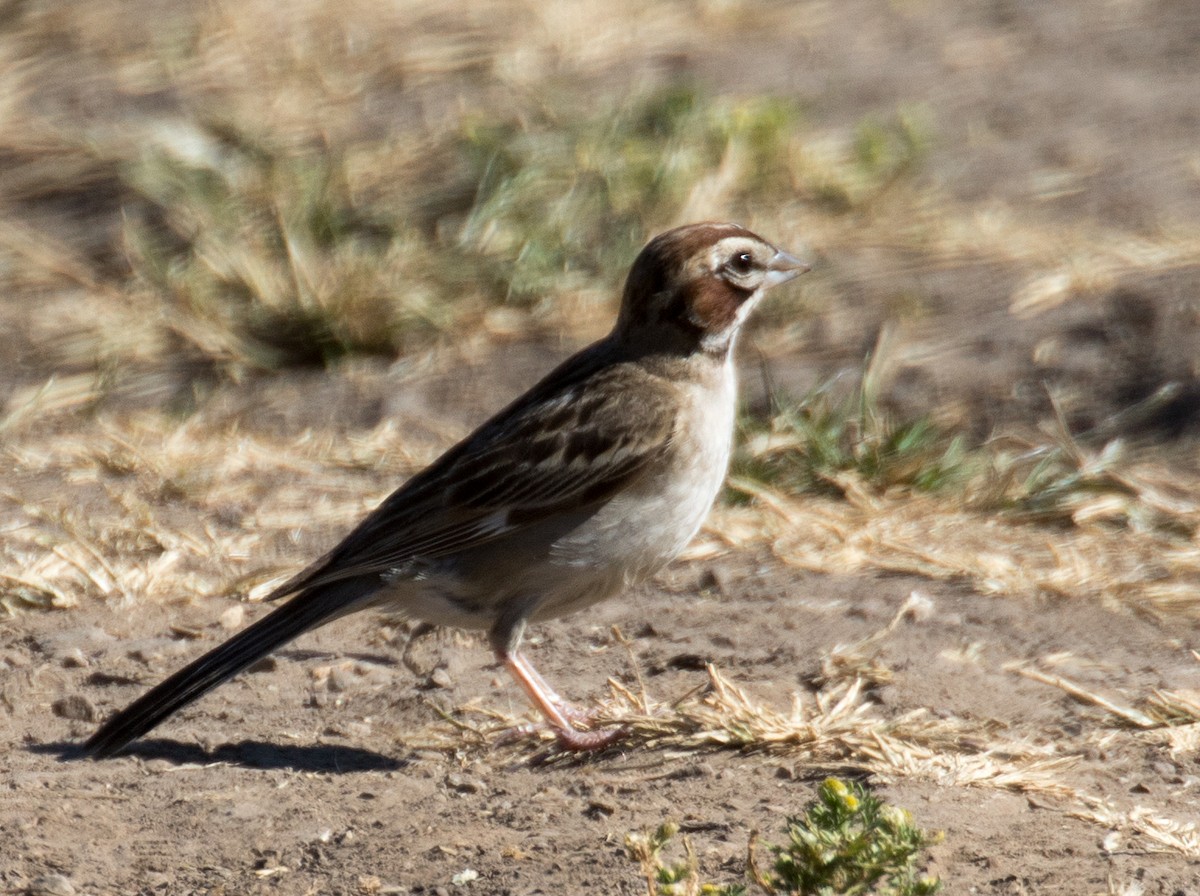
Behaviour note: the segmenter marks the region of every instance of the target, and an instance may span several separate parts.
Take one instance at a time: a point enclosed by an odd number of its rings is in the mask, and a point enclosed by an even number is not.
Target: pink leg
[[[585,752],[602,750],[625,736],[626,732],[620,728],[603,731],[579,731],[572,723],[589,721],[589,714],[569,705],[549,686],[532,665],[519,651],[508,652],[502,651],[497,654],[514,678],[522,687],[531,701],[554,730],[561,747],[569,751]]]

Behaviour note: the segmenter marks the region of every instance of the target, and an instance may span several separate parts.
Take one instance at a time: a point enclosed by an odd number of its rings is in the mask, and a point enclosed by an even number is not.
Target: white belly
[[[665,462],[596,513],[593,518],[552,546],[551,561],[565,575],[595,576],[598,594],[548,596],[533,617],[557,615],[599,600],[632,583],[646,579],[679,554],[698,532],[724,482],[730,457],[736,398],[736,383],[731,365],[724,371],[720,390],[693,388],[687,398],[693,403],[679,417],[690,424],[679,433]]]

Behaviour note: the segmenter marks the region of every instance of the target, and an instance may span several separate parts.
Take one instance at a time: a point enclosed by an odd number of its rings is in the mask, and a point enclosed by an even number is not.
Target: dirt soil
[[[79,761],[70,750],[105,716],[236,628],[261,611],[225,593],[226,559],[210,558],[211,591],[152,603],[130,593],[0,620],[0,871],[0,892],[70,894],[645,893],[637,867],[623,853],[624,836],[674,818],[691,839],[707,880],[740,880],[750,831],[776,838],[785,815],[801,811],[824,776],[860,768],[764,752],[622,749],[572,762],[539,763],[537,747],[489,744],[447,727],[443,713],[469,726],[486,722],[488,709],[525,716],[522,698],[477,637],[446,631],[417,641],[403,663],[405,627],[365,617],[331,623],[205,698],[113,761]],[[809,702],[832,648],[882,632],[913,593],[926,600],[874,643],[873,661],[888,672],[869,691],[881,719],[915,712],[965,722],[961,755],[996,744],[1058,761],[1032,783],[972,780],[966,768],[906,774],[898,765],[869,778],[884,798],[910,810],[919,826],[946,834],[929,854],[950,895],[1200,896],[1200,803],[1200,747],[1123,725],[1111,712],[1013,670],[1031,664],[1131,705],[1157,690],[1200,692],[1199,634],[1194,614],[1146,613],[1084,597],[989,593],[981,584],[878,570],[839,575],[796,570],[765,547],[731,549],[711,532],[700,556],[678,561],[654,583],[578,616],[535,627],[528,652],[546,677],[579,703],[604,696],[611,676],[668,704],[707,684],[707,662],[765,704],[785,710],[795,693]],[[1115,2],[852,3],[796,5],[804,21],[643,62],[647,71],[685,72],[721,88],[736,68],[738,89],[793,90],[809,99],[813,121],[834,128],[912,100],[936,105],[941,125],[928,174],[962,203],[990,196],[1052,221],[1113,220],[1145,233],[1200,216],[1196,147],[1200,90],[1200,12],[1192,0]],[[1020,272],[974,264],[919,270],[867,257],[831,260],[846,298],[775,361],[779,379],[804,385],[857,360],[907,282],[942,298],[909,339],[913,357],[898,400],[911,405],[956,402],[975,411],[983,432],[1007,419],[1039,423],[1049,411],[1044,382],[1074,390],[1073,421],[1086,426],[1171,381],[1182,386],[1152,434],[1164,454],[1196,464],[1200,265],[1123,281],[1104,302],[1025,320],[1008,311]],[[239,424],[238,433],[365,439],[385,419],[423,443],[440,445],[550,367],[570,346],[533,344],[451,363],[428,377],[380,364],[228,385],[200,413]],[[123,470],[70,481],[14,447],[1,489],[0,528],[10,533],[31,505],[50,513],[98,506]],[[147,499],[200,540],[211,529],[234,530],[244,508],[199,521],[180,493],[162,489]],[[268,561],[295,568],[331,542],[339,529],[328,522],[276,544]],[[5,384],[35,380],[36,348],[22,343]],[[361,472],[363,506],[389,488],[388,471]],[[1193,851],[1163,844],[1161,819],[1174,820]],[[106,425],[91,418],[70,422],[70,434],[107,438]],[[250,503],[306,474],[299,466],[244,499]],[[37,314],[7,298],[6,320]],[[504,357],[499,377],[486,363]]]
[[[737,880],[751,829],[772,827],[804,806],[823,777],[840,769],[791,759],[723,751],[675,755],[633,749],[565,765],[539,766],[528,749],[474,747],[467,736],[456,750],[413,749],[404,743],[436,721],[435,708],[471,702],[524,714],[520,696],[477,639],[449,635],[415,645],[413,664],[443,674],[414,676],[371,620],[333,623],[183,713],[120,759],[102,762],[58,759],[61,749],[94,729],[93,721],[228,633],[215,621],[233,604],[215,598],[176,607],[31,616],[4,632],[3,736],[13,746],[4,776],[4,883],[15,890],[46,873],[66,874],[80,893],[369,893],[378,885],[416,893],[455,892],[454,876],[473,869],[479,876],[463,893],[640,893],[645,889],[621,845],[626,834],[674,818],[690,836],[710,879]],[[707,682],[700,665],[710,661],[763,701],[786,707],[792,691],[805,693],[830,645],[862,638],[882,629],[913,590],[933,601],[932,616],[898,626],[879,655],[896,677],[877,693],[889,716],[921,708],[989,724],[1065,754],[1092,754],[1061,779],[1129,807],[1148,802],[1180,819],[1194,815],[1200,762],[1114,730],[1100,746],[1090,738],[1101,717],[1056,690],[1003,671],[1003,663],[1069,652],[1075,677],[1097,687],[1200,686],[1200,675],[1173,628],[1075,601],[988,600],[966,589],[905,576],[837,577],[796,574],[764,555],[673,566],[663,586],[642,589],[580,618],[540,626],[530,654],[552,681],[577,698],[600,695],[610,674],[635,687],[627,654],[609,634],[614,624],[627,633],[650,694],[668,702]],[[1200,893],[1200,865],[1137,837],[1109,839],[1104,827],[1068,816],[1055,798],[903,779],[880,789],[884,797],[910,809],[921,826],[947,832],[930,865],[953,893],[1107,893],[1108,881],[1141,882],[1148,894]],[[87,721],[56,718],[55,705]],[[957,655],[968,648],[983,660],[967,663]],[[701,590],[715,576],[722,588]]]

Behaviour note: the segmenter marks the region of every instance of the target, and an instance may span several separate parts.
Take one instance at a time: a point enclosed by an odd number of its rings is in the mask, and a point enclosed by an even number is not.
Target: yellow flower
[[[849,791],[847,785],[839,779],[835,778],[827,778],[823,783],[823,787],[838,797],[843,798],[847,795]]]

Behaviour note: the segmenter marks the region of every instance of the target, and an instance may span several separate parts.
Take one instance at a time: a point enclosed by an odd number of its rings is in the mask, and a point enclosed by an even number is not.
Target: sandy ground
[[[321,524],[270,544],[265,556],[209,556],[194,570],[206,587],[153,602],[134,594],[83,595],[68,609],[0,618],[0,891],[8,893],[644,893],[644,884],[621,846],[627,832],[679,820],[710,879],[738,880],[752,829],[769,839],[829,773],[862,774],[864,757],[631,747],[572,762],[539,763],[537,747],[492,744],[443,720],[486,726],[490,711],[526,714],[522,699],[478,639],[449,631],[417,642],[404,665],[402,629],[367,618],[343,620],[307,637],[179,715],[125,756],[99,763],[75,759],[70,749],[106,715],[241,624],[240,577],[259,562],[295,568],[340,531],[311,495]],[[1196,695],[1200,685],[1194,594],[1172,612],[1149,612],[1088,593],[996,593],[981,580],[942,580],[872,567],[839,575],[799,570],[762,543],[734,548],[711,532],[702,556],[677,562],[656,583],[579,616],[536,627],[529,652],[549,680],[581,703],[604,696],[610,675],[665,705],[707,685],[706,662],[764,704],[785,711],[796,693],[810,706],[830,652],[872,636],[871,712],[886,722],[916,712],[957,726],[938,762],[877,764],[868,780],[925,828],[946,834],[929,855],[949,894],[1200,895],[1200,746],[1193,730],[1136,729],[1112,712],[1018,671],[1032,667],[1133,707],[1157,690]],[[1192,2],[853,3],[799,5],[772,26],[708,45],[694,42],[630,66],[639,74],[683,71],[719,88],[789,90],[805,97],[814,126],[835,129],[913,101],[934,107],[939,128],[924,174],[956,202],[1016,209],[1053,240],[1056,227],[1157,235],[1200,215],[1196,149],[1200,14]],[[1011,304],[1028,273],[1014,260],[915,261],[885,247],[827,259],[841,301],[814,311],[786,345],[771,343],[776,379],[799,388],[858,363],[892,310],[916,289],[931,302],[900,334],[904,361],[891,397],[899,407],[952,407],[984,435],[1000,424],[1042,424],[1050,415],[1047,384],[1060,391],[1071,425],[1085,429],[1170,382],[1177,396],[1132,435],[1167,462],[1196,467],[1200,264],[1121,269],[1089,300],[1022,316]],[[231,385],[212,396],[200,414],[279,441],[371,438],[386,419],[413,442],[436,447],[552,365],[568,344],[507,346],[502,376],[450,359],[430,378],[380,364]],[[57,422],[26,443],[9,442],[0,502],[4,531],[94,507],[127,492],[198,545],[213,531],[232,536],[274,490],[302,489],[313,465],[261,475],[241,500],[200,519],[184,485],[141,482],[146,470],[101,464],[75,479],[38,455],[62,438],[112,442],[119,408]],[[6,388],[40,381],[36,304],[5,298]],[[355,488],[364,507],[395,483],[394,470],[363,470]],[[128,550],[151,570],[157,548],[143,544],[131,522]],[[923,609],[886,629],[914,593]],[[121,430],[144,462],[156,449]]]
[[[4,775],[4,884],[16,891],[47,872],[66,875],[79,892],[245,893],[368,892],[381,885],[397,892],[452,892],[454,876],[471,869],[480,875],[465,893],[642,892],[636,869],[621,850],[626,833],[675,818],[695,843],[705,874],[736,880],[749,833],[800,810],[834,765],[727,751],[688,753],[631,749],[560,766],[531,763],[535,750],[462,743],[437,750],[405,746],[437,723],[436,709],[471,703],[524,713],[521,699],[478,641],[449,635],[414,646],[414,665],[443,673],[422,679],[399,663],[399,650],[365,619],[339,622],[283,651],[276,662],[221,689],[118,759],[99,763],[58,758],[101,715],[227,633],[215,621],[231,602],[210,599],[179,607],[118,613],[106,608],[30,617],[4,637],[3,736],[13,747]],[[1174,755],[1158,738],[1122,731],[1096,710],[1002,667],[1064,653],[1073,680],[1114,693],[1200,685],[1200,674],[1173,627],[1076,601],[982,599],[969,589],[903,576],[800,576],[767,557],[739,557],[672,567],[668,587],[645,588],[579,619],[542,625],[531,652],[550,679],[580,698],[600,695],[609,674],[636,687],[627,652],[613,641],[610,625],[626,631],[647,690],[664,703],[706,684],[700,664],[710,661],[761,700],[785,707],[792,692],[806,694],[829,645],[863,638],[883,628],[914,590],[932,602],[931,615],[901,624],[883,642],[879,658],[895,675],[876,695],[887,717],[924,708],[978,724],[981,742],[998,732],[1070,760],[1052,779],[1111,802],[1122,813],[1141,805],[1179,819],[1193,818],[1200,770],[1195,753]],[[930,866],[955,893],[1106,893],[1109,879],[1158,895],[1200,891],[1198,862],[1069,814],[1079,804],[1050,795],[898,777],[880,793],[910,810],[926,829],[946,831]],[[701,593],[700,581],[714,575],[727,586]],[[165,635],[174,625],[192,633],[186,640]]]

